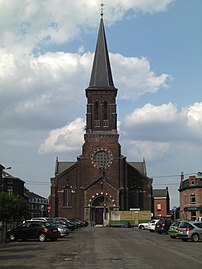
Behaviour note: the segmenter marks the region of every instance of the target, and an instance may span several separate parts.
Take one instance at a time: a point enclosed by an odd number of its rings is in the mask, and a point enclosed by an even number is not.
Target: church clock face
[[[112,162],[113,158],[113,156],[110,150],[108,150],[104,148],[98,148],[92,153],[91,158],[91,160],[95,167],[96,166],[98,168],[104,168],[109,167]]]

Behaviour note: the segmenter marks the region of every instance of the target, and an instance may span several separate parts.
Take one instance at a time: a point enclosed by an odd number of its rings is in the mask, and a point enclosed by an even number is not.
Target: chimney
[[[182,187],[182,183],[184,179],[184,174],[185,173],[181,172],[180,179],[180,189]]]

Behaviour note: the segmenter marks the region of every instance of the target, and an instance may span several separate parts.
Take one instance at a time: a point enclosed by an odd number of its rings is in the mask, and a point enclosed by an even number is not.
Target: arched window
[[[63,190],[63,206],[71,206],[71,188],[70,190],[69,186],[65,186]]]
[[[99,109],[99,102],[97,101],[95,101],[94,106],[94,126],[96,127],[100,127],[100,117],[99,112],[100,114]]]
[[[103,119],[106,120],[108,119],[108,106],[107,101],[104,101],[103,110],[104,114],[103,115]]]
[[[99,102],[97,101],[95,101],[94,106],[94,116],[95,120],[99,120]]]
[[[105,127],[109,127],[108,112],[108,105],[107,101],[104,101],[103,106],[103,126]]]

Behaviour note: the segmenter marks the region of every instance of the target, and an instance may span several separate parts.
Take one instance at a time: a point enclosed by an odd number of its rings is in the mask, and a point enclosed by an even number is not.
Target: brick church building
[[[50,216],[54,217],[58,216],[65,217],[80,217],[94,224],[103,224],[112,210],[128,210],[136,208],[142,210],[151,210],[152,183],[152,179],[147,176],[145,161],[141,162],[127,162],[126,157],[121,154],[121,147],[119,143],[119,136],[117,128],[117,117],[116,106],[117,88],[114,86],[108,52],[103,19],[101,15],[96,48],[89,86],[85,91],[87,100],[86,117],[86,128],[84,136],[84,143],[82,147],[82,152],[75,162],[61,162],[56,158],[55,175],[51,180],[50,211]]]

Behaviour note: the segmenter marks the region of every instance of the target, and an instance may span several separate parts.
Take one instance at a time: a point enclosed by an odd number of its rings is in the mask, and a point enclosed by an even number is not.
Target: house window
[[[63,192],[63,206],[71,206],[71,190],[69,186],[65,186]]]
[[[157,210],[161,210],[161,204],[157,204]]]
[[[195,204],[196,202],[196,198],[195,194],[191,194],[191,204]]]
[[[195,184],[195,179],[193,177],[190,181],[190,184],[193,185]]]
[[[186,193],[184,197],[185,199],[185,204],[187,204],[187,198]]]
[[[13,194],[13,187],[12,186],[8,186],[7,189],[8,194],[11,195]]]

